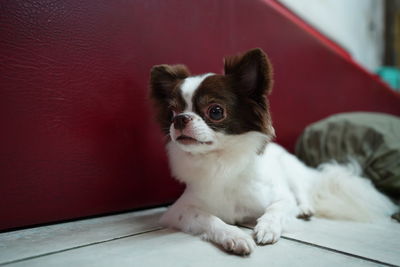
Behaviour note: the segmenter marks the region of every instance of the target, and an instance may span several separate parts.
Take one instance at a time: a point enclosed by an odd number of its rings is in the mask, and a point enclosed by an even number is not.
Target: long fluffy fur
[[[324,164],[319,167],[320,177],[316,181],[311,193],[312,199],[315,209],[315,215],[319,217],[323,217],[331,219],[350,220],[368,222],[387,220],[390,215],[397,209],[392,202],[377,191],[372,184],[371,181],[366,178],[361,177],[361,171],[360,167],[356,161],[353,161],[346,165],[340,165],[334,162]]]

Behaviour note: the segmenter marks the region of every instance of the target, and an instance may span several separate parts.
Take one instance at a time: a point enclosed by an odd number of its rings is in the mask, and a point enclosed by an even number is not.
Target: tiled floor
[[[192,236],[162,228],[158,224],[158,219],[165,208],[154,209],[42,227],[0,234],[0,265],[13,266],[131,266],[227,266],[336,266],[400,266],[400,223],[382,224],[367,224],[314,219],[309,222],[301,222],[282,238],[277,244],[259,247],[248,257],[241,257],[227,254],[215,246]],[[250,233],[251,229],[243,229]]]

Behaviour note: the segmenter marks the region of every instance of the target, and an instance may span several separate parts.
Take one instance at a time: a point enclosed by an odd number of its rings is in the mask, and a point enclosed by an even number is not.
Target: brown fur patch
[[[272,68],[265,54],[259,49],[254,49],[244,54],[225,58],[225,75],[215,75],[208,77],[204,80],[196,91],[193,100],[196,113],[200,114],[209,126],[216,131],[222,131],[228,134],[241,134],[250,131],[258,131],[272,137],[274,136],[269,110],[269,106],[266,94],[270,93],[272,85]],[[227,115],[225,120],[218,122],[211,121],[203,114],[205,107],[214,103],[219,104],[223,106]]]
[[[157,121],[160,123],[162,130],[165,134],[169,134],[169,129],[172,119],[172,111],[180,112],[184,110],[186,105],[181,93],[180,87],[182,80],[188,77],[190,73],[185,65],[157,65],[152,68],[151,72],[150,87],[151,89],[150,94],[156,114]]]

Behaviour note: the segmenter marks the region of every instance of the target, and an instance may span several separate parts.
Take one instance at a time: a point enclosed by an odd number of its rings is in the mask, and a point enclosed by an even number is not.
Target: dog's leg
[[[310,220],[310,216],[311,218],[313,216],[315,212],[313,207],[307,197],[299,197],[298,200],[299,213],[297,216],[298,218],[306,220]]]
[[[278,241],[282,233],[283,227],[286,222],[286,220],[292,217],[293,210],[296,209],[294,201],[289,199],[283,199],[273,203],[268,207],[266,211],[261,217],[257,219],[257,223],[254,229],[254,238],[258,244],[270,244],[274,243]]]
[[[161,224],[173,228],[178,229],[184,232],[195,235],[200,235],[203,239],[208,240],[223,247],[226,251],[241,255],[246,255],[251,253],[254,249],[256,245],[252,237],[244,232],[238,227],[227,224],[217,217],[207,213],[192,205],[188,205],[183,203],[178,200],[163,216],[161,219]]]
[[[281,166],[282,171],[286,176],[290,189],[295,197],[299,210],[297,215],[299,217],[297,218],[308,219],[314,214],[314,208],[310,198],[310,193],[312,185],[318,174],[315,170],[308,167],[297,158],[293,155],[285,151],[284,157],[281,157],[279,162]]]
[[[291,188],[294,195],[299,209],[299,214],[298,212],[297,217],[302,219],[309,220],[313,215],[315,211],[309,199],[309,198],[302,189],[297,186],[295,186]]]

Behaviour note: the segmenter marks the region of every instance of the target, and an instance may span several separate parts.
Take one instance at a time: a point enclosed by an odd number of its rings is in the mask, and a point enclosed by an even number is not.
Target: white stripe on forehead
[[[209,77],[207,76],[216,75],[213,73],[208,73],[202,75],[189,77],[185,79],[184,80],[181,86],[181,88],[182,96],[186,103],[186,107],[185,111],[192,111],[192,98],[194,93],[198,88],[205,78]]]

